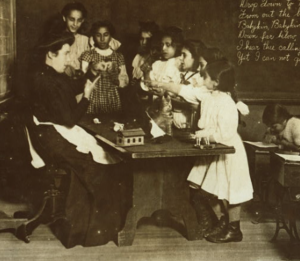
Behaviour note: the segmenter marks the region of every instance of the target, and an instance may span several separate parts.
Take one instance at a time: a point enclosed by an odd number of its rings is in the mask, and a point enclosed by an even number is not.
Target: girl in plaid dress
[[[90,104],[87,112],[92,114],[103,113],[109,113],[120,112],[122,108],[118,88],[124,88],[128,83],[128,78],[125,66],[124,58],[122,54],[117,52],[111,48],[109,44],[115,31],[111,23],[107,21],[100,21],[93,24],[91,31],[93,39],[95,44],[95,48],[85,52],[81,55],[80,60],[82,64],[82,68],[84,72],[88,72],[92,78],[100,74],[101,76],[96,85],[90,99]]]

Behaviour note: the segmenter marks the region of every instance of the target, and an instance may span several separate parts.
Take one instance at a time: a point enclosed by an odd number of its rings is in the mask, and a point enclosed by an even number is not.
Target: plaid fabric
[[[91,63],[95,63],[112,61],[113,66],[111,72],[101,72],[101,76],[96,84],[95,88],[92,93],[90,99],[90,104],[87,113],[93,114],[102,113],[108,113],[117,112],[122,109],[121,104],[120,96],[118,90],[119,82],[118,78],[120,70],[119,67],[125,64],[124,58],[122,54],[113,51],[111,55],[105,56],[100,55],[95,49],[88,51],[83,53],[79,60],[84,61]]]

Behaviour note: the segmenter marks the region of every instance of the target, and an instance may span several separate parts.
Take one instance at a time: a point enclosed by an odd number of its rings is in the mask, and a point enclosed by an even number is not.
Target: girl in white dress
[[[243,237],[240,227],[240,215],[241,203],[251,200],[253,196],[253,189],[250,177],[246,153],[241,139],[237,131],[238,123],[238,111],[234,100],[235,96],[233,91],[235,84],[234,70],[227,61],[218,61],[207,65],[204,74],[204,88],[194,88],[190,85],[186,85],[164,84],[152,82],[153,86],[174,92],[189,101],[193,101],[197,100],[201,101],[201,117],[198,123],[200,130],[195,133],[196,142],[200,142],[201,138],[207,139],[211,142],[221,143],[235,148],[235,153],[225,155],[201,157],[197,159],[188,177],[191,186],[197,189],[201,188],[209,193],[214,195],[218,198],[218,202],[213,208],[220,220],[217,225],[207,232],[205,236],[207,240],[215,243],[236,242],[241,241]],[[220,212],[222,204],[224,213]],[[229,222],[226,220],[229,216]]]
[[[162,121],[155,121],[163,131],[155,134],[151,133],[154,138],[164,137],[168,137],[172,135],[172,131],[173,115],[171,111],[172,106],[170,97],[170,93],[158,92],[155,90],[148,88],[147,84],[153,81],[168,83],[170,82],[179,84],[181,80],[179,68],[180,66],[180,57],[183,41],[182,31],[180,28],[171,26],[163,31],[160,38],[161,50],[160,48],[161,59],[155,62],[147,68],[142,68],[144,75],[141,82],[141,88],[150,94],[146,104],[151,104],[147,110],[151,117],[160,119]],[[152,114],[157,111],[161,112],[165,110],[161,108],[166,108],[164,115],[156,116]]]

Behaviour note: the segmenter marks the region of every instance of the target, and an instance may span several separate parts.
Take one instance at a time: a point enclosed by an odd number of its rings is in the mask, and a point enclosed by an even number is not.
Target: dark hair
[[[30,67],[37,69],[43,64],[45,63],[45,57],[46,55],[49,51],[53,53],[58,53],[58,51],[62,49],[63,45],[68,44],[71,46],[74,42],[75,38],[73,34],[69,32],[64,31],[62,32],[54,32],[46,34],[39,42],[38,44],[33,51],[33,54],[30,60]]]
[[[183,47],[181,48],[186,48],[191,54],[194,59],[194,63],[192,67],[192,70],[196,72],[199,67],[200,63],[199,59],[201,55],[202,57],[204,52],[206,48],[206,47],[202,41],[196,40],[186,40],[185,42],[184,40]]]
[[[60,32],[58,33],[50,33],[44,36],[44,37],[40,42],[37,47],[40,50],[45,52],[46,53],[50,51],[54,53],[56,53],[61,49],[63,45],[68,44],[71,46],[74,43],[75,39],[74,35],[72,33],[68,32]]]
[[[87,11],[83,5],[79,2],[71,2],[73,3],[69,3],[64,6],[61,12],[61,14],[65,17],[67,17],[70,13],[71,11],[76,10],[81,12],[82,13],[82,17],[85,19],[87,16]]]
[[[142,32],[149,32],[153,35],[156,35],[159,31],[159,27],[156,23],[152,21],[148,21],[144,22],[143,21],[139,21],[140,31],[139,29],[139,34],[140,36]]]
[[[181,51],[184,40],[183,34],[182,33],[182,29],[178,27],[174,26],[171,26],[167,28],[161,33],[161,39],[165,37],[169,37],[172,39],[172,43],[171,44],[175,49],[175,57],[179,56],[181,55]]]
[[[274,124],[278,123],[282,124],[284,121],[289,119],[292,117],[285,107],[281,105],[277,104],[270,104],[265,107],[262,118],[264,124],[268,125],[266,126],[271,126]]]
[[[102,20],[104,21],[98,21],[93,24],[91,28],[90,34],[92,35],[90,36],[94,36],[97,32],[97,30],[101,27],[106,27],[108,30],[111,36],[114,36],[116,32],[114,27],[112,23],[111,22],[107,20]]]
[[[205,70],[212,80],[218,81],[218,84],[217,89],[220,91],[225,92],[229,92],[231,95],[232,99],[236,102],[237,102],[237,96],[235,88],[236,86],[235,78],[235,74],[233,66],[227,61],[225,60],[221,60],[223,61],[219,61],[213,62],[207,65]]]

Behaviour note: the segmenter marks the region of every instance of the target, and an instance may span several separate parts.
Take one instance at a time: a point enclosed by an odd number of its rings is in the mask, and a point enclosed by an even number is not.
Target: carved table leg
[[[199,227],[195,211],[189,201],[189,190],[186,178],[190,169],[189,160],[182,158],[162,158],[158,159],[136,160],[132,164],[133,178],[133,205],[128,213],[123,230],[118,233],[118,246],[127,246],[133,243],[135,233],[138,221],[143,217],[148,217],[152,216],[156,220],[157,224],[171,227],[187,237],[188,240],[193,240],[202,239],[202,231]]]

